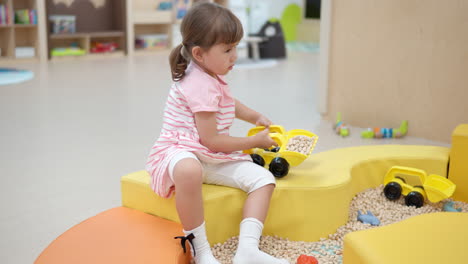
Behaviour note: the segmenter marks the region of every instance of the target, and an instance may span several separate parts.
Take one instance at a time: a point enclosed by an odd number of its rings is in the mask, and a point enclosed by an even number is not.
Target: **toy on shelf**
[[[118,48],[118,44],[114,42],[92,42],[91,49],[90,48],[91,53],[104,53],[113,52],[117,50]]]
[[[167,47],[168,43],[168,35],[166,34],[143,34],[145,35],[140,35],[136,36],[135,43],[135,47],[138,49],[145,49],[149,50],[154,49],[159,49]]]
[[[302,255],[299,256],[296,262],[296,264],[318,264],[318,260],[315,257],[302,254]]]
[[[339,111],[337,114],[336,124],[335,122],[334,128],[335,132],[339,135],[343,137],[345,137],[349,135],[349,130],[348,126],[343,123],[341,119],[341,114]]]
[[[14,12],[15,24],[38,25],[37,24],[37,14],[36,10],[25,9],[21,9],[19,10],[15,10]]]
[[[286,132],[282,126],[276,125],[269,126],[270,136],[279,146],[269,149],[264,149],[256,148],[244,150],[244,153],[250,154],[255,163],[261,166],[265,166],[265,164],[269,164],[269,169],[275,177],[281,178],[288,174],[290,165],[292,166],[296,166],[302,163],[311,153],[315,147],[318,137],[318,136],[313,133],[306,130],[296,129]],[[266,129],[264,126],[259,126],[253,128],[248,131],[248,136],[252,136]]]
[[[460,212],[463,210],[460,208],[454,208],[454,202],[452,201],[447,201],[443,206],[443,211],[448,212]]]
[[[384,177],[384,195],[390,200],[398,200],[402,194],[405,195],[405,204],[408,206],[414,206],[418,208],[422,206],[427,198],[430,202],[435,203],[452,196],[457,186],[447,178],[437,175],[432,174],[428,176],[425,171],[414,168],[399,166],[392,166]]]
[[[189,0],[174,0],[174,4],[176,11],[175,10],[176,18],[177,20],[181,20],[186,14],[191,4]]]
[[[172,8],[172,2],[170,1],[163,1],[161,2],[160,2],[157,8],[159,10],[166,11],[170,11]]]
[[[76,32],[76,16],[70,15],[51,15],[49,17],[51,33],[56,34],[72,34]]]
[[[363,223],[366,223],[371,225],[376,226],[380,225],[380,220],[371,213],[373,212],[367,211],[367,214],[362,214],[360,210],[358,210],[358,213],[357,220]]]
[[[62,48],[58,47],[52,49],[51,54],[54,57],[74,56],[81,56],[86,54],[86,51],[78,47],[70,47]]]
[[[373,128],[368,128],[367,130],[362,132],[361,135],[364,138],[400,138],[407,134],[408,126],[408,120],[403,120],[399,128],[378,128],[378,127],[371,129]]]

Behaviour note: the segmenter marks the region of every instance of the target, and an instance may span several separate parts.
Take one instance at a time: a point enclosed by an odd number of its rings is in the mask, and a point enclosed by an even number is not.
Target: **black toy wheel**
[[[280,157],[276,157],[270,162],[269,169],[270,171],[275,177],[280,178],[281,178],[288,174],[289,170],[289,164],[286,160],[286,159]]]
[[[405,204],[408,206],[414,206],[417,208],[419,208],[423,206],[424,202],[424,198],[422,194],[418,192],[413,191],[408,194],[405,199]]]
[[[260,166],[264,167],[265,163],[264,159],[263,158],[263,157],[258,154],[251,154],[251,157],[254,163],[259,165]]]
[[[391,182],[387,184],[384,189],[384,193],[387,199],[392,200],[396,200],[400,198],[402,191],[402,189],[399,183],[395,182]]]

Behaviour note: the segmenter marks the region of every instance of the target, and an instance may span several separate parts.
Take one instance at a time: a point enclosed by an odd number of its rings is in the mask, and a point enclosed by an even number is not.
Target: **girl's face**
[[[234,64],[237,59],[237,52],[236,48],[238,43],[232,44],[217,44],[212,47],[208,51],[200,50],[201,54],[197,60],[206,70],[217,75],[226,75],[233,68]]]

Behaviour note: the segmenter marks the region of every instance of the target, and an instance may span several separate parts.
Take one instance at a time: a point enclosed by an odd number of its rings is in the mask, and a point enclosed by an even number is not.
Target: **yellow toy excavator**
[[[250,154],[254,162],[262,167],[269,163],[269,169],[275,177],[280,178],[285,176],[288,174],[290,166],[296,166],[302,163],[311,153],[315,147],[318,137],[317,135],[307,130],[297,129],[291,130],[286,132],[282,126],[278,125],[271,125],[269,128],[269,135],[278,145],[278,147],[267,149],[254,148],[252,149],[244,150],[244,153]],[[258,126],[249,130],[248,136],[252,136],[264,130],[265,126]]]
[[[405,196],[405,204],[408,206],[414,206],[418,208],[422,206],[427,198],[430,202],[435,203],[452,196],[457,186],[447,178],[437,175],[432,174],[428,176],[425,171],[419,169],[400,166],[393,166],[388,171],[384,179],[384,195],[390,200],[398,200],[402,194]]]

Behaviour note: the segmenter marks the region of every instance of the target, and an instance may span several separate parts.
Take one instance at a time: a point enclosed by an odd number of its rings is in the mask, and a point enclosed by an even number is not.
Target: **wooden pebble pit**
[[[403,196],[397,201],[388,201],[383,194],[383,185],[378,187],[366,190],[360,193],[353,198],[349,211],[349,222],[337,229],[337,232],[317,242],[311,242],[291,241],[282,238],[269,236],[263,236],[260,242],[260,249],[267,253],[279,258],[287,258],[291,263],[295,264],[298,257],[302,254],[310,255],[316,257],[320,264],[329,264],[342,263],[342,259],[343,237],[350,232],[372,228],[375,227],[368,224],[361,223],[357,220],[358,210],[364,212],[371,211],[381,222],[380,226],[397,222],[416,215],[437,212],[441,212],[443,205],[447,200],[435,204],[427,203],[420,208],[410,207],[405,205]],[[233,237],[222,244],[218,243],[212,248],[214,256],[223,264],[230,264],[237,248],[238,241],[238,237]],[[468,204],[461,202],[455,202],[454,208],[462,208],[462,212],[468,212]]]

